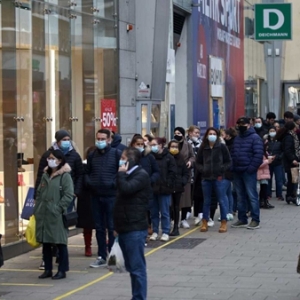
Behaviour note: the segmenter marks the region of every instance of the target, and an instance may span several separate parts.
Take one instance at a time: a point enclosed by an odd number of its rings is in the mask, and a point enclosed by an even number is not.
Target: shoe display
[[[214,222],[210,217],[208,222],[207,223],[208,228],[209,227],[213,227],[214,226]]]
[[[66,278],[66,273],[61,271],[58,271],[52,278],[53,280],[57,280],[61,279]]]
[[[150,240],[154,240],[153,241],[157,240],[158,236],[158,234],[154,232],[153,233],[150,238]]]
[[[182,220],[181,223],[181,227],[186,229],[190,228],[190,226],[186,220]]]
[[[254,230],[255,229],[259,229],[260,228],[259,223],[253,220],[252,220],[248,226],[247,225],[247,229]]]
[[[163,233],[161,237],[160,240],[165,242],[169,241],[169,235],[164,233],[164,235]]]
[[[103,259],[101,258],[103,257],[98,257],[94,262],[90,264],[91,269],[92,268],[105,267],[107,264],[105,260]]]
[[[39,270],[45,270],[45,265],[43,259],[39,267]]]
[[[45,270],[44,273],[43,273],[39,276],[38,277],[39,279],[43,279],[47,278],[52,277],[52,271],[48,270]]]
[[[246,228],[248,227],[248,223],[243,223],[242,221],[238,220],[238,221],[232,224],[231,227],[234,228]]]

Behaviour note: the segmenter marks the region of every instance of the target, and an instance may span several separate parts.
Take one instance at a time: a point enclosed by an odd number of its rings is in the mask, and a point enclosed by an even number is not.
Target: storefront
[[[0,74],[0,142],[0,232],[3,236],[2,243],[6,245],[22,241],[27,222],[19,218],[26,198],[31,197],[40,157],[53,141],[55,132],[62,128],[69,131],[77,145],[82,157],[85,149],[95,142],[95,130],[103,126],[116,128],[118,117],[118,71],[116,6],[114,0],[54,0],[36,1],[24,0],[22,1],[0,1],[0,64],[2,70]]]

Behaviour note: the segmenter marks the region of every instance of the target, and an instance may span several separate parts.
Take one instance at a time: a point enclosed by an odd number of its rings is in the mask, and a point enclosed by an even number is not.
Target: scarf
[[[293,139],[294,139],[294,143],[295,153],[298,159],[300,159],[300,151],[299,144],[300,146],[299,140],[297,134],[293,131],[289,131],[289,134],[292,135]]]
[[[195,156],[196,156],[198,151],[200,147],[202,142],[201,138],[199,138],[195,143],[193,140],[188,137],[187,136],[187,140],[190,145],[191,143]]]

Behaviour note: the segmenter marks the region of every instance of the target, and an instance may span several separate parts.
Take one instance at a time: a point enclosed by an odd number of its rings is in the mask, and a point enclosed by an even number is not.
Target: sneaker
[[[210,217],[208,222],[207,223],[208,228],[209,227],[213,227],[214,226],[214,222]]]
[[[105,260],[103,259],[101,258],[103,257],[98,257],[94,262],[90,264],[91,269],[92,268],[96,268],[104,266],[105,267],[107,265]]]
[[[232,221],[234,218],[233,214],[229,213],[227,215],[227,219],[228,221]]]
[[[255,229],[259,229],[260,227],[259,223],[256,221],[252,220],[250,224],[249,225],[248,227],[247,225],[247,229],[254,230]]]
[[[238,221],[232,224],[231,227],[234,228],[246,228],[248,227],[248,223],[245,223],[239,220]]]
[[[200,218],[196,217],[194,223],[195,226],[200,226],[201,220]]]
[[[151,236],[150,239],[151,240],[155,241],[156,239],[157,241],[158,235],[158,234],[154,232]]]
[[[186,220],[182,220],[181,223],[181,227],[186,229],[190,228],[189,224],[188,223]]]
[[[163,233],[161,237],[160,240],[165,242],[169,241],[169,235],[164,233],[164,235]]]
[[[191,219],[189,218],[193,215],[189,212],[187,212],[186,219],[186,220]]]
[[[45,270],[45,264],[43,260],[42,261],[39,267],[39,270]]]
[[[281,196],[276,199],[279,201],[284,201],[284,198]]]

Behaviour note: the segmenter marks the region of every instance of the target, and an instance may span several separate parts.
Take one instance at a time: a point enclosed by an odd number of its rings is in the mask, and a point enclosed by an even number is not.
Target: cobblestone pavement
[[[189,220],[191,229],[181,229],[181,236],[166,243],[159,242],[149,243],[146,249],[148,276],[148,300],[182,299],[263,300],[277,299],[282,300],[293,300],[300,299],[300,290],[299,277],[296,273],[297,258],[299,253],[300,217],[300,207],[289,205],[282,201],[272,200],[275,210],[261,210],[261,228],[257,230],[237,229],[229,228],[228,232],[224,234],[218,233],[218,222],[206,233],[200,233],[198,228],[193,227],[193,220]],[[130,276],[126,273],[113,273],[104,268],[92,269],[88,266],[95,258],[87,258],[83,256],[83,239],[82,234],[69,238],[70,270],[65,280],[55,281],[48,279],[40,280],[36,277],[41,273],[38,269],[41,259],[41,249],[36,249],[28,253],[6,261],[4,266],[0,270],[0,299],[36,299],[113,300],[129,300],[131,295],[130,284]],[[92,251],[96,254],[96,246]]]

